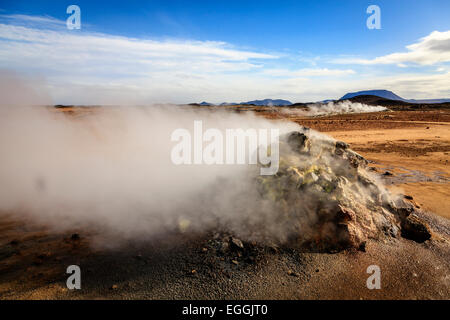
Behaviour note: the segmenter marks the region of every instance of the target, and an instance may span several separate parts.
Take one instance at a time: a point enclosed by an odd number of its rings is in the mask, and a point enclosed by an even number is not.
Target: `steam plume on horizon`
[[[344,101],[336,102],[331,101],[324,104],[307,104],[307,110],[301,109],[297,109],[283,108],[282,112],[289,114],[293,114],[303,116],[320,116],[333,114],[356,113],[360,113],[379,112],[389,110],[385,107],[381,106],[373,106],[355,102],[348,101]]]

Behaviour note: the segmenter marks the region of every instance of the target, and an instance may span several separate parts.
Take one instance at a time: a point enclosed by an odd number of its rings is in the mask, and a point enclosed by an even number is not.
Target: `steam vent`
[[[290,244],[295,243],[312,250],[329,251],[355,248],[363,250],[368,239],[385,239],[402,236],[422,243],[431,237],[428,226],[417,216],[413,205],[404,200],[402,196],[390,194],[375,173],[370,172],[367,168],[368,161],[360,155],[350,149],[346,143],[334,140],[304,127],[301,132],[292,132],[280,138],[280,161],[278,174],[271,176],[258,176],[259,192],[263,198],[275,203],[277,207],[276,222],[282,230],[287,230],[285,239],[279,239]]]

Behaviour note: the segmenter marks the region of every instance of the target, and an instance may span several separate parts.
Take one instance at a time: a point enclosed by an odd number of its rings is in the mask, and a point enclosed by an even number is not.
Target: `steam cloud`
[[[324,104],[311,104],[307,105],[307,110],[297,109],[283,108],[282,111],[289,114],[293,114],[301,116],[320,116],[332,114],[351,113],[360,113],[377,112],[389,110],[385,107],[379,106],[372,106],[360,103],[356,103],[348,101],[334,102],[332,101]]]
[[[176,166],[170,161],[171,148],[176,144],[170,140],[171,134],[176,128],[186,128],[192,132],[194,120],[202,120],[206,129],[210,127],[225,131],[229,128],[280,128],[282,133],[298,129],[297,125],[290,123],[279,124],[250,114],[246,116],[222,112],[197,112],[172,106],[128,107],[100,107],[87,116],[69,117],[51,108],[29,105],[34,104],[51,104],[49,100],[37,95],[34,90],[45,92],[44,88],[36,83],[26,82],[12,75],[3,76],[2,83],[9,83],[8,87],[1,86],[3,99],[0,109],[0,212],[19,215],[59,230],[82,228],[113,234],[118,238],[144,238],[176,228],[188,220],[190,230],[202,230],[218,223],[238,219],[246,211],[269,213],[270,209],[257,201],[258,195],[253,185],[253,170],[259,170],[256,166],[241,165],[229,166],[186,165]]]
[[[288,235],[285,225],[277,223],[277,204],[261,197],[255,182],[260,169],[256,166],[240,165],[173,165],[170,156],[174,142],[170,141],[171,133],[178,128],[185,128],[192,131],[194,120],[203,120],[204,128],[231,129],[235,128],[280,129],[280,134],[304,130],[294,123],[270,121],[252,114],[238,114],[221,111],[195,111],[174,106],[127,107],[97,107],[93,113],[81,112],[79,116],[70,117],[52,108],[32,105],[52,104],[44,94],[46,88],[38,83],[25,81],[10,74],[4,74],[0,79],[3,100],[0,106],[0,214],[10,214],[49,226],[59,231],[73,229],[94,230],[97,234],[114,235],[114,239],[145,239],[170,231],[184,229],[192,231],[202,231],[220,227],[248,239],[283,241]],[[304,208],[313,208],[314,194],[304,201]],[[327,137],[311,130],[308,136],[329,141]],[[309,212],[303,219],[314,220],[314,215]],[[351,108],[344,104],[338,108]],[[334,104],[328,104],[330,109],[335,108]]]

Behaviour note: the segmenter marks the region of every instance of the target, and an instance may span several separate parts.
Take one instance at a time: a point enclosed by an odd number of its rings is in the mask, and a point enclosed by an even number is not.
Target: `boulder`
[[[291,242],[316,250],[340,250],[348,248],[360,249],[368,239],[378,239],[384,237],[397,237],[400,232],[409,239],[424,241],[430,238],[429,229],[415,218],[410,217],[417,209],[401,197],[390,194],[385,187],[367,167],[368,161],[363,157],[349,148],[346,143],[311,134],[311,131],[303,130],[305,132],[292,132],[280,137],[280,164],[278,174],[271,176],[261,176],[257,178],[259,193],[264,200],[269,200],[274,206],[273,215],[270,220],[271,228],[263,228],[267,233],[262,236],[274,243]],[[278,234],[270,234],[270,230],[283,230],[285,236],[280,238]]]
[[[230,241],[230,245],[232,249],[236,250],[240,250],[244,249],[244,246],[241,240],[235,237],[231,237]]]
[[[416,215],[412,214],[402,220],[401,226],[402,228],[402,236],[407,239],[415,241],[419,243],[425,242],[425,241],[430,239],[432,234],[426,222],[425,222]]]
[[[308,152],[310,147],[310,144],[309,139],[304,133],[296,132],[292,132],[292,133],[288,135],[287,142],[293,151],[300,152]]]

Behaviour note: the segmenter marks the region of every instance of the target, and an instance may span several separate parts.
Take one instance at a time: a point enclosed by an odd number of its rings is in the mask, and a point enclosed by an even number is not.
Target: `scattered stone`
[[[349,161],[350,165],[354,167],[355,168],[362,167],[366,167],[368,163],[368,162],[364,157],[352,150],[349,149],[344,152],[343,151],[343,156]]]
[[[347,150],[349,146],[344,142],[340,141],[336,141],[335,146],[335,154],[339,156],[343,156],[345,151],[346,150]]]
[[[385,171],[385,173],[383,173],[383,176],[393,176],[393,173],[389,172],[390,171]]]
[[[245,262],[250,263],[248,264],[253,264],[255,262],[255,258],[253,256],[249,256],[245,258]]]
[[[273,243],[268,246],[268,247],[272,253],[277,253],[279,252],[279,248],[275,243],[274,245]]]
[[[34,265],[39,266],[43,264],[43,260],[39,259],[35,260],[33,262]]]
[[[233,237],[230,240],[230,244],[232,248],[236,250],[236,249],[240,250],[244,249],[244,246],[241,240],[237,238]]]
[[[431,238],[431,232],[427,224],[415,214],[412,214],[402,220],[401,228],[402,226],[402,236],[407,239],[415,241],[419,243],[422,243]]]
[[[203,253],[205,253],[209,250],[205,247],[203,247],[202,250]]]
[[[414,205],[415,208],[420,209],[420,205],[415,201],[414,201],[412,196],[406,195],[404,195],[404,199],[408,200],[412,205]]]
[[[231,262],[236,265],[239,265],[239,262],[236,260],[232,260]]]
[[[50,257],[51,257],[51,253],[50,252],[46,252],[44,253],[39,254],[35,257],[37,257],[37,259],[42,260],[46,259]]]
[[[229,249],[229,243],[224,241],[221,244],[220,249],[219,249],[222,254],[226,253]]]
[[[366,247],[367,243],[365,241],[361,243],[358,249],[358,250],[362,252],[366,252]]]
[[[346,150],[349,146],[348,144],[342,141],[336,141],[336,148],[339,149]]]
[[[310,143],[309,139],[305,134],[295,131],[290,134],[287,141],[292,150],[298,152],[308,152],[310,147]]]
[[[300,275],[299,273],[295,272],[292,270],[288,270],[288,275],[295,277],[299,277]]]
[[[70,239],[76,241],[76,240],[80,240],[81,238],[79,234],[77,233],[73,233],[75,234],[72,234]]]
[[[115,284],[111,286],[111,290],[117,290],[118,289],[118,285]]]
[[[338,205],[339,209],[336,215],[338,220],[338,221],[343,222],[351,221],[355,220],[356,215],[354,211],[352,209],[343,207],[344,206]]]

